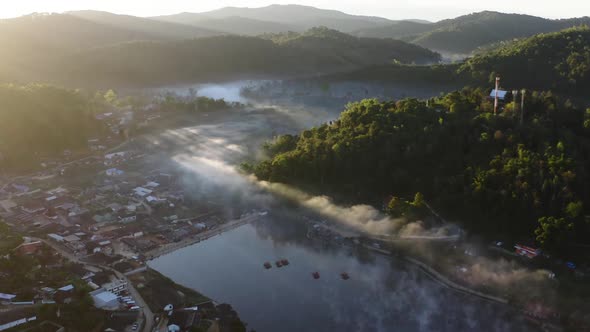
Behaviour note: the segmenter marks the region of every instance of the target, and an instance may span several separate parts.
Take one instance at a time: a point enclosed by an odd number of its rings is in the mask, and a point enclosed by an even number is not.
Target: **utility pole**
[[[496,78],[495,88],[495,92],[494,109],[494,115],[497,115],[498,102],[498,98],[500,78],[498,75]]]
[[[526,90],[524,89],[522,89],[521,92],[521,99],[520,116],[520,124],[522,125],[524,121],[524,106]]]
[[[518,90],[512,90],[512,99],[514,106],[514,115],[516,116],[518,109],[518,104],[517,100],[518,94]]]

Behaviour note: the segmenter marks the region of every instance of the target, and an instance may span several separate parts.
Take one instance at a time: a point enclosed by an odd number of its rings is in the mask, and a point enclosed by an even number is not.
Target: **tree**
[[[114,90],[110,89],[104,94],[104,98],[106,102],[112,105],[114,105],[118,98],[118,96]]]
[[[563,242],[567,237],[569,232],[573,231],[573,223],[568,222],[565,218],[558,218],[552,216],[548,217],[541,217],[538,222],[539,222],[539,227],[535,230],[536,240],[545,248],[550,249],[554,249],[558,248],[559,244]]]

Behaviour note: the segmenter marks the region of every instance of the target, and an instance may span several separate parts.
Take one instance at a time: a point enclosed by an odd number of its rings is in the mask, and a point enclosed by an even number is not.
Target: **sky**
[[[551,18],[564,18],[584,16],[590,16],[590,0],[521,0],[517,1],[511,0],[480,1],[466,0],[366,0],[362,1],[354,0],[234,0],[80,0],[0,0],[0,17],[4,18],[20,16],[36,12],[59,12],[88,9],[107,11],[120,14],[126,14],[138,16],[153,16],[171,14],[182,12],[200,12],[212,10],[227,6],[244,7],[260,7],[272,4],[297,4],[308,5],[328,9],[334,9],[357,15],[379,16],[391,19],[423,19],[435,21],[484,10],[492,10],[513,13],[520,13]]]

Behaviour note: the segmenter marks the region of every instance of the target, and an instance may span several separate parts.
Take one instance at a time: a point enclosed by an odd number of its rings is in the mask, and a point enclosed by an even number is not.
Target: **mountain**
[[[202,19],[193,24],[194,26],[201,27],[205,27],[219,31],[232,34],[253,36],[260,35],[267,33],[278,33],[292,31],[298,31],[302,30],[298,26],[290,25],[274,22],[265,21],[248,18],[233,16],[234,17],[207,19]]]
[[[199,22],[208,19],[225,19],[238,17],[260,21],[278,23],[291,26],[297,31],[305,30],[317,26],[325,26],[345,32],[351,32],[357,30],[390,24],[394,22],[383,18],[364,16],[349,15],[339,11],[320,9],[314,7],[297,5],[270,5],[270,6],[258,8],[248,8],[228,7],[208,12],[200,13],[182,13],[175,15],[153,17],[153,19],[170,22],[200,26]],[[227,24],[231,23],[230,19]]]
[[[121,28],[103,25],[70,15],[64,14],[33,14],[17,18],[0,20],[0,57],[2,61],[0,65],[0,80],[5,81],[25,79],[30,74],[34,75],[39,69],[50,70],[51,60],[77,50],[136,40],[152,39],[155,37],[145,32],[125,30]]]
[[[136,85],[134,86],[231,79],[248,76],[283,76],[319,74],[358,68],[373,64],[383,64],[397,61],[403,63],[422,62],[436,62],[441,58],[438,54],[418,46],[391,39],[373,39],[359,38],[326,28],[316,28],[301,34],[293,33],[274,35],[267,35],[262,38],[232,35],[209,37],[190,40],[129,42],[77,52],[59,59],[53,67],[61,69],[57,76],[60,80],[75,83],[84,82],[89,83],[87,78],[92,76],[92,81],[98,84]]]
[[[590,28],[586,26],[567,29],[557,32],[542,34],[514,42],[469,59],[459,67],[459,73],[467,73],[474,81],[491,84],[496,75],[501,76],[503,85],[509,88],[523,88],[548,89],[565,92],[569,94],[585,94],[590,88]]]
[[[493,87],[496,76],[501,76],[501,84],[506,89],[528,89],[549,90],[572,96],[584,96],[590,89],[590,28],[585,25],[556,32],[547,33],[507,43],[491,50],[474,56],[459,63],[428,66],[412,66],[397,64],[374,65],[349,72],[326,76],[327,81],[348,81],[352,80],[390,82],[420,85],[434,84],[454,87],[468,85]]]
[[[528,15],[510,14],[488,11],[484,11],[430,24],[422,25],[409,23],[399,24],[392,24],[387,26],[355,31],[354,35],[369,37],[380,37],[399,38],[439,52],[459,54],[468,54],[484,46],[503,41],[527,37],[541,33],[552,32],[583,24],[590,24],[590,17],[559,20],[552,20]]]
[[[433,30],[433,24],[410,21],[399,21],[389,25],[376,27],[354,31],[352,34],[361,37],[386,38],[401,39],[427,32]]]
[[[136,31],[149,34],[151,36],[163,39],[186,39],[204,37],[222,34],[221,32],[210,29],[201,28],[188,25],[159,21],[127,15],[118,15],[107,12],[87,10],[88,11],[78,11],[68,12],[68,14],[77,17],[90,21],[108,26],[120,28],[132,31]]]
[[[526,37],[541,33],[556,31],[584,23],[590,23],[590,18],[562,20],[551,20],[527,15],[509,14],[494,12],[483,12],[464,16],[451,20],[442,21],[435,24],[439,27],[411,41],[417,44],[435,50],[463,53],[469,53],[482,46],[500,41]]]

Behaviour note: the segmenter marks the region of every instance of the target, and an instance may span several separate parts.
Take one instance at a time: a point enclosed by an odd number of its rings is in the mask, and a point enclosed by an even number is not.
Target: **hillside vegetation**
[[[418,24],[411,22],[399,22],[386,26],[356,31],[355,35],[381,38],[385,37],[402,39],[439,52],[458,54],[469,54],[482,47],[503,41],[509,41],[514,39],[527,37],[537,34],[557,31],[584,24],[590,24],[590,17],[558,20],[552,20],[528,15],[508,14],[488,11],[484,11],[430,24]]]
[[[590,90],[590,28],[584,26],[553,33],[543,34],[512,43],[487,53],[470,58],[460,67],[459,72],[467,72],[477,82],[491,82],[496,73],[502,77],[504,85],[508,87],[519,87],[549,89],[573,93],[584,93]]]
[[[94,114],[99,108],[91,99],[77,92],[43,85],[16,86],[10,85],[0,85],[0,170],[25,169],[38,161],[40,157],[60,154],[66,149],[75,149],[87,147],[87,140],[100,133],[104,130],[101,124],[94,118]]]
[[[259,28],[265,24],[268,28],[267,33],[294,31],[301,32],[317,26],[324,26],[344,32],[351,32],[356,30],[390,24],[396,22],[384,18],[376,17],[351,15],[338,11],[291,4],[292,5],[273,5],[257,8],[227,7],[205,13],[181,13],[172,15],[153,17],[152,19],[156,20],[179,23],[201,27],[207,27],[206,21],[219,20],[227,23],[227,27],[220,30],[233,29],[231,25],[238,25],[249,31],[256,24]]]
[[[311,186],[322,192],[336,192],[345,197],[379,202],[390,195],[412,198],[417,191],[451,218],[460,220],[471,229],[483,230],[490,234],[511,234],[516,237],[536,239],[539,244],[556,251],[568,251],[572,243],[584,243],[590,233],[586,207],[590,204],[590,196],[587,189],[590,171],[590,110],[576,109],[549,93],[535,93],[527,97],[525,123],[520,126],[518,114],[510,104],[500,116],[492,116],[492,102],[486,99],[487,92],[480,90],[464,90],[426,101],[409,99],[393,102],[364,101],[348,105],[337,121],[304,131],[295,136],[281,136],[266,146],[270,158],[246,169],[252,171],[261,179],[298,185]]]
[[[41,22],[68,22],[67,29],[85,28],[79,31],[64,33],[61,39],[34,32],[41,28],[36,21],[19,24],[19,29],[28,32],[16,34],[0,24],[0,39],[13,43],[10,48],[0,50],[4,60],[0,65],[0,81],[50,81],[78,86],[99,85],[133,85],[137,86],[238,78],[245,76],[284,75],[305,75],[353,69],[373,64],[400,63],[427,63],[436,62],[441,58],[438,54],[418,46],[395,40],[358,38],[326,28],[315,28],[284,40],[230,35],[178,40],[160,39],[138,32],[118,33],[118,28],[102,31],[99,24],[68,15],[50,15],[41,17]],[[110,36],[109,30],[113,32],[117,36]]]
[[[330,80],[358,80],[409,83],[418,85],[431,84],[448,84],[452,86],[463,86],[468,85],[492,87],[496,76],[500,76],[502,87],[509,90],[526,88],[527,89],[550,90],[569,95],[584,96],[590,89],[590,28],[583,26],[552,33],[541,34],[507,44],[489,52],[474,56],[461,63],[445,65],[421,66],[412,66],[396,64],[373,66],[326,77]]]

